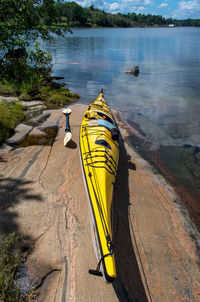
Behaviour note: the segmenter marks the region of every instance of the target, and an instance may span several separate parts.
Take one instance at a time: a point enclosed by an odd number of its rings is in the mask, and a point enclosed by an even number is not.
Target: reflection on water
[[[200,124],[200,101],[199,97],[200,89],[200,49],[199,28],[184,28],[140,29],[83,29],[75,30],[73,35],[68,34],[63,38],[58,38],[53,42],[48,42],[47,46],[56,61],[54,68],[54,75],[64,77],[64,81],[73,92],[77,92],[82,96],[81,101],[86,103],[96,97],[103,86],[105,90],[105,95],[111,106],[121,112],[123,119],[133,123],[138,123],[145,134],[145,139],[152,141],[151,148],[155,149],[162,145],[177,145],[188,144],[200,146],[199,128]],[[141,72],[137,78],[122,71],[138,64]]]

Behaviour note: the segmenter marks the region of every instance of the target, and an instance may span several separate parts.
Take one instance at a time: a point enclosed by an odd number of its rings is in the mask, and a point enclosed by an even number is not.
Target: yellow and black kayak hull
[[[117,171],[119,154],[118,135],[118,130],[111,111],[105,101],[102,92],[95,101],[91,102],[83,117],[80,133],[80,155],[83,173],[83,177],[85,182],[93,223],[93,230],[98,251],[99,270],[101,263],[102,274],[107,282],[112,282],[116,277],[116,271],[114,253],[112,239],[112,204],[113,188],[115,181]]]

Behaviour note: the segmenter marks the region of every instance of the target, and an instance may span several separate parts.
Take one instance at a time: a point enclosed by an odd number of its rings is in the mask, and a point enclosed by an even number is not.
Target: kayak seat
[[[115,126],[109,122],[105,120],[101,119],[99,119],[98,122],[98,126],[103,126],[110,130],[114,128]]]
[[[111,135],[113,140],[116,141],[119,139],[119,131],[116,127],[116,126],[108,122],[109,121],[99,119],[98,122],[98,126],[103,126],[107,128],[109,131],[110,129]]]

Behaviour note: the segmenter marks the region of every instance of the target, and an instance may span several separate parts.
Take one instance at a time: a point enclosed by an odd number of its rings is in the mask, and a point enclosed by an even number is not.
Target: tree
[[[51,23],[56,20],[56,13],[53,0],[0,0],[0,49],[4,48],[2,49],[18,46],[24,46],[24,41],[31,38],[36,39],[39,35],[43,38],[49,38],[49,32],[53,31],[45,26],[48,18]]]
[[[110,25],[109,20],[107,14],[105,12],[97,11],[99,12],[95,12],[93,16],[93,22],[99,26],[111,26],[111,23]]]
[[[79,25],[83,26],[87,24],[87,20],[91,15],[91,14],[88,8],[82,8],[81,6],[74,2],[67,2],[65,5],[65,15],[67,19],[68,25],[71,26],[75,25]]]
[[[33,50],[29,56],[27,49],[29,45],[39,37],[43,39],[51,39],[51,32],[54,32],[58,34],[62,34],[61,29],[56,29],[48,26],[54,23],[52,22],[57,22],[57,16],[54,4],[54,0],[0,0],[0,78],[7,76],[13,76],[13,72],[15,68],[19,72],[25,67],[25,63],[31,55],[31,59],[33,62]],[[44,62],[48,63],[48,71],[49,69],[50,58],[46,53],[39,50],[38,43],[36,46],[36,53],[40,58],[36,59],[36,55],[35,57],[36,61]],[[21,60],[23,56],[24,60]],[[16,71],[14,74],[16,76]]]

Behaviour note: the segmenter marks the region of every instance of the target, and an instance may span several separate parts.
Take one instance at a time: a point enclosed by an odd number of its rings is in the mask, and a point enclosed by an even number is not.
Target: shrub
[[[1,142],[7,138],[12,132],[18,123],[19,123],[23,120],[25,116],[25,112],[24,111],[26,107],[16,102],[12,103],[7,103],[6,101],[2,101],[0,104],[0,142]]]
[[[18,246],[19,237],[13,233],[6,236],[4,236],[0,242],[0,301],[9,302],[14,302],[18,301],[19,302],[23,301],[21,297],[20,296],[20,289],[15,285],[15,281],[14,280],[17,268],[19,266],[21,257],[20,252]]]

